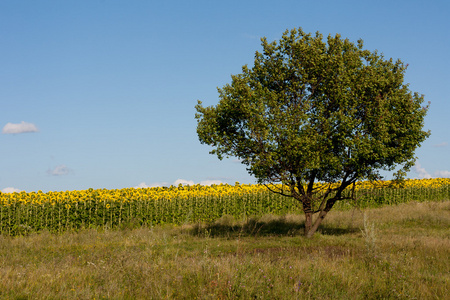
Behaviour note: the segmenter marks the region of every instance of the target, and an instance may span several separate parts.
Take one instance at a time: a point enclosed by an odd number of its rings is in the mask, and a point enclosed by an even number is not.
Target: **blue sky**
[[[386,58],[399,58],[410,65],[405,75],[411,90],[425,95],[425,100],[432,103],[424,126],[433,133],[417,151],[418,163],[409,178],[450,177],[449,115],[450,51],[449,1],[392,1],[263,1],[99,1],[11,1],[1,0],[0,5],[0,152],[0,191],[51,191],[75,190],[91,188],[118,188],[186,183],[236,182],[253,183],[244,166],[232,158],[221,161],[209,153],[210,147],[200,144],[196,135],[195,104],[200,99],[206,106],[218,103],[217,89],[230,81],[230,75],[240,73],[244,64],[252,65],[255,51],[261,50],[260,38],[279,39],[285,30],[300,27],[307,32],[319,31],[325,35],[339,33],[355,42],[362,37],[366,49],[382,51]]]

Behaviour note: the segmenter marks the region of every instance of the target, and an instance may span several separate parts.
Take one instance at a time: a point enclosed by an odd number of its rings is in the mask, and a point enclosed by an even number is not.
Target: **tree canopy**
[[[346,199],[342,191],[359,180],[379,180],[381,170],[392,171],[399,169],[396,175],[402,176],[415,164],[414,152],[430,133],[423,130],[424,120],[428,106],[423,107],[424,96],[410,91],[408,85],[404,83],[404,76],[407,66],[401,60],[386,59],[378,52],[363,49],[363,40],[353,43],[339,35],[324,37],[318,31],[315,35],[304,33],[301,28],[285,32],[279,41],[268,42],[266,38],[262,39],[262,53],[256,52],[253,67],[243,66],[241,74],[232,75],[231,82],[218,90],[220,102],[215,106],[203,107],[200,100],[196,107],[197,131],[200,142],[214,147],[211,152],[220,158],[232,156],[238,157],[259,183],[282,183],[287,189],[275,191],[298,199],[302,204],[306,216],[305,235],[312,236],[322,220],[337,201]],[[327,190],[318,191],[313,187],[316,182],[329,183]],[[313,224],[312,217],[314,213],[320,213]]]

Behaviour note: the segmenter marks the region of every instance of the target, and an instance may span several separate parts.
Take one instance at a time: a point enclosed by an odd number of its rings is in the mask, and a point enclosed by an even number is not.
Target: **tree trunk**
[[[305,215],[305,226],[304,235],[306,236],[307,234],[310,230],[312,226],[313,212],[311,205],[311,203],[307,197],[306,197],[302,199],[303,210]]]
[[[311,229],[312,225],[312,218],[313,214],[311,210],[307,212],[305,210],[305,226],[304,235],[307,236]]]
[[[340,199],[341,195],[341,191],[338,191],[337,195],[336,196],[332,198],[327,200],[325,208],[320,211],[319,215],[312,226],[310,226],[308,231],[306,233],[306,226],[305,229],[305,236],[308,238],[312,237],[317,230],[320,225],[327,214],[330,211],[337,200],[338,199]]]
[[[327,212],[325,211],[320,211],[319,215],[316,220],[312,226],[310,224],[308,231],[306,225],[305,227],[305,235],[307,238],[311,238],[317,230],[323,220],[327,214]]]

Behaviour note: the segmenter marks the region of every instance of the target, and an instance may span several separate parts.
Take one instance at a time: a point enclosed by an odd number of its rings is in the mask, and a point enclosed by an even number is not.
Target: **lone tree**
[[[297,29],[285,32],[280,40],[269,43],[266,38],[261,39],[263,52],[256,52],[253,67],[243,66],[241,74],[232,75],[232,82],[218,90],[220,101],[216,106],[203,107],[200,100],[196,106],[197,132],[201,143],[213,146],[211,154],[215,154],[220,158],[234,156],[239,158],[247,167],[248,172],[256,177],[259,183],[265,184],[273,191],[296,199],[301,202],[305,216],[305,235],[310,238],[336,202],[353,197],[353,192],[343,193],[347,187],[350,192],[356,181],[381,179],[380,170],[391,171],[399,169],[395,174],[400,178],[415,164],[414,150],[430,135],[422,129],[428,106],[422,108],[423,95],[411,92],[403,81],[407,66],[400,61],[385,60],[383,55],[363,49],[363,41],[359,39],[356,45],[337,34],[326,39],[318,32],[313,36]],[[269,183],[281,183],[281,188],[277,188]],[[319,181],[322,188],[316,188]]]

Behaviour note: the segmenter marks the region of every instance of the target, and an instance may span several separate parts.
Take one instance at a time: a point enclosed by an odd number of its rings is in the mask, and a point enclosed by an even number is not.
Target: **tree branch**
[[[273,190],[275,189],[270,188],[268,184],[263,184],[268,190],[272,192],[283,196],[290,197],[295,197],[291,194],[286,194],[283,192],[284,188],[283,189],[284,185],[282,185],[281,191]]]

